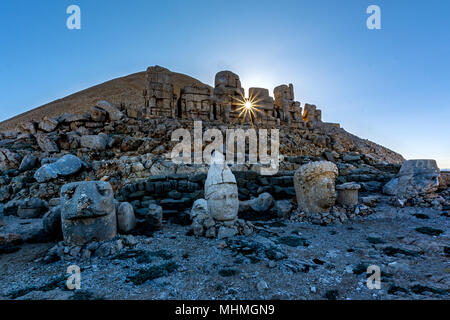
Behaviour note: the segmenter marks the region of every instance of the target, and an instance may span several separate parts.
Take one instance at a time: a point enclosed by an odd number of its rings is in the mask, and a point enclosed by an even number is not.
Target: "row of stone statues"
[[[274,98],[270,97],[269,90],[262,88],[250,88],[247,100],[240,81],[239,76],[230,71],[222,71],[217,73],[215,79],[215,85],[213,89],[208,86],[185,86],[177,96],[174,91],[174,84],[172,74],[169,70],[158,66],[147,68],[144,96],[145,114],[149,117],[165,116],[185,119],[211,121],[218,120],[227,123],[238,120],[241,112],[243,101],[250,100],[256,105],[250,118],[241,118],[241,120],[274,125],[282,122],[292,126],[303,127],[306,123],[315,124],[321,121],[321,111],[317,109],[315,105],[305,104],[303,113],[299,102],[295,101],[293,85],[280,85],[274,89]]]
[[[115,237],[118,231],[128,232],[133,229],[136,223],[132,206],[127,203],[116,203],[111,186],[108,182],[100,181],[83,181],[64,185],[61,190],[61,215],[62,229],[65,243],[81,245],[91,241],[102,241],[109,240]],[[224,238],[239,235],[250,235],[253,230],[253,225],[238,218],[239,202],[237,182],[235,177],[226,163],[222,154],[215,151],[212,157],[204,188],[204,199],[199,199],[195,201],[191,210],[192,228],[194,235],[200,236]],[[329,212],[334,205],[336,200],[335,181],[338,174],[338,169],[334,163],[325,161],[307,163],[299,168],[294,175],[294,183],[299,210],[309,214]],[[339,203],[349,206],[357,205],[359,185],[351,183],[338,186]]]

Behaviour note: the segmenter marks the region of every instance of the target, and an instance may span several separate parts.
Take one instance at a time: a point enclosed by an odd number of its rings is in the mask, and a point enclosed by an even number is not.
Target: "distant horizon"
[[[323,111],[323,121],[340,123],[346,131],[384,146],[400,154],[406,159],[435,159],[441,168],[450,168],[450,134],[448,128],[450,113],[450,65],[447,60],[450,55],[450,20],[445,16],[450,10],[450,1],[438,1],[380,1],[371,2],[360,0],[342,3],[326,0],[313,3],[305,1],[230,1],[226,3],[199,1],[189,3],[179,0],[164,3],[135,0],[132,5],[118,1],[77,1],[82,13],[81,30],[67,30],[66,25],[66,8],[73,3],[64,1],[46,3],[5,1],[0,12],[1,36],[5,47],[0,53],[0,95],[0,119],[4,121],[38,107],[107,81],[145,70],[149,65],[160,65],[172,71],[188,75],[207,84],[213,84],[215,72],[229,70],[239,74],[243,88],[262,87],[271,91],[276,85],[294,83],[295,100],[316,105]],[[371,3],[381,7],[381,30],[369,30],[366,26],[367,8]],[[233,24],[226,23],[232,15]]]

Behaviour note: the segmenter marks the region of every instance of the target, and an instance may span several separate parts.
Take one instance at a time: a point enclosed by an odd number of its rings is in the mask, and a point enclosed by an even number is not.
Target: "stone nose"
[[[91,202],[90,198],[85,194],[83,194],[79,197],[77,205],[78,212],[82,211],[86,209],[90,206]]]

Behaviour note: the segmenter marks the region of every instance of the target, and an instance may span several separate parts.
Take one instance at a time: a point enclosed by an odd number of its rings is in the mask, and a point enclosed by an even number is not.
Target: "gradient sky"
[[[213,85],[215,72],[227,69],[239,74],[243,87],[261,86],[271,89],[280,84],[293,82],[297,101],[316,104],[322,110],[324,121],[339,122],[347,131],[390,148],[408,158],[435,158],[441,168],[450,168],[450,1],[363,0],[275,1],[254,0],[226,1],[177,0],[163,1],[139,0],[120,1],[108,0],[45,0],[39,1],[17,0],[2,0],[0,6],[0,121],[75,92],[114,78],[145,70],[148,66],[157,64],[194,77]],[[66,29],[66,8],[73,3],[79,5],[82,13],[82,30]],[[367,30],[366,25],[366,9],[371,3],[381,7],[382,30]]]

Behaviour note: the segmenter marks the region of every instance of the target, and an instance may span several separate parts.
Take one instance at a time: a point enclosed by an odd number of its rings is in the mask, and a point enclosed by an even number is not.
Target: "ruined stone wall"
[[[252,122],[261,124],[276,125],[284,123],[292,127],[303,128],[308,123],[315,125],[321,122],[321,111],[310,105],[305,105],[305,111],[303,115],[300,102],[295,101],[293,85],[280,85],[274,89],[274,98],[269,95],[269,90],[264,88],[250,88],[248,98],[245,97],[239,76],[231,71],[222,71],[217,73],[215,77],[215,85],[213,90],[206,86],[202,87],[188,86],[182,88],[180,92],[174,92],[173,80],[170,71],[158,66],[147,68],[146,85],[143,92],[144,100],[144,107],[128,106],[128,116],[135,118],[144,117],[148,118],[161,117],[168,117],[193,120],[204,120],[217,121],[225,123],[248,123]],[[244,116],[241,105],[247,100],[252,101],[255,106],[251,115]]]

